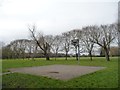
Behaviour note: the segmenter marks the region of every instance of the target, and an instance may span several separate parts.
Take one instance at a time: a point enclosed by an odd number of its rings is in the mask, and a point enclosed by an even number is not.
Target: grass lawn
[[[118,58],[116,57],[112,57],[110,62],[106,61],[104,57],[95,57],[94,56],[93,61],[90,61],[88,57],[83,57],[80,59],[80,63],[79,65],[84,66],[100,66],[107,67],[106,69],[102,70],[89,74],[78,77],[75,78],[67,81],[58,80],[45,77],[32,75],[26,74],[15,73],[3,75],[2,80],[3,78],[3,80],[2,84],[3,88],[117,88],[118,86]],[[11,68],[27,67],[38,66],[44,65],[61,64],[77,65],[79,64],[78,63],[74,58],[70,58],[67,60],[66,60],[63,58],[59,58],[56,60],[52,59],[49,61],[47,61],[43,58],[40,59],[38,58],[34,60],[30,60],[26,59],[25,60],[19,59],[12,60],[14,59],[4,60],[2,62],[2,72],[7,72],[8,70],[6,69]]]

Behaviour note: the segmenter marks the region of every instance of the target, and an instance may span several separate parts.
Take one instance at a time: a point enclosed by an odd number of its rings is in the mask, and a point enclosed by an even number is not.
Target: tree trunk
[[[55,59],[56,61],[57,54],[56,52],[55,55]]]
[[[66,51],[66,59],[64,60],[67,60],[68,53]]]
[[[77,46],[75,46],[76,58],[77,62],[78,60],[78,55],[77,50]]]
[[[48,55],[47,57],[46,55],[46,60],[50,60]]]
[[[25,53],[23,51],[23,61],[25,58]]]
[[[56,59],[56,53],[55,55],[55,61]]]
[[[109,54],[109,50],[106,48],[104,48],[105,52],[105,56],[107,61],[110,61]]]
[[[89,56],[91,61],[92,61],[92,54],[90,50],[89,52]]]
[[[78,53],[76,53],[76,59],[78,62]]]
[[[46,59],[46,60],[50,60],[49,56],[50,55],[46,53],[45,55]]]

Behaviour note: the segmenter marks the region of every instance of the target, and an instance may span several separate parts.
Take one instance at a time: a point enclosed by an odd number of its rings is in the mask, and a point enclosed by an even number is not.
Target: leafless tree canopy
[[[100,27],[96,26],[89,27],[91,28],[91,32],[90,36],[91,34],[90,38],[91,42],[95,43],[102,47],[103,49],[104,47],[106,58],[109,62],[110,58],[109,60],[109,54],[110,46],[111,42],[115,39],[116,35],[116,29],[115,31],[116,28],[114,24],[110,24],[112,25],[101,25]]]
[[[27,57],[27,59],[36,57],[36,55],[42,56],[46,57],[46,60],[49,60],[50,58],[50,56],[54,56],[56,61],[56,58],[60,52],[63,52],[65,56],[66,61],[68,56],[69,56],[69,52],[75,50],[75,47],[71,44],[71,40],[75,39],[79,39],[79,45],[80,53],[87,52],[90,57],[90,60],[92,60],[92,53],[95,45],[99,45],[99,47],[103,49],[100,50],[103,50],[105,52],[106,60],[109,61],[110,61],[109,57],[110,51],[110,45],[115,42],[117,42],[119,45],[119,38],[118,40],[119,35],[119,31],[118,28],[119,28],[117,23],[113,23],[115,24],[103,25],[98,26],[96,25],[86,26],[81,29],[74,29],[70,31],[62,33],[62,34],[54,36],[52,35],[45,35],[41,32],[37,32],[37,27],[34,25],[28,27],[30,34],[31,38],[30,40],[26,39],[21,39],[13,41],[9,44],[3,47],[2,48],[3,53],[3,57],[8,58],[23,58],[23,59]]]
[[[37,36],[36,34],[36,27],[34,24],[31,29],[29,26],[28,28],[31,33],[31,36],[34,41],[35,41],[38,46],[43,52],[43,53],[46,58],[46,60],[49,60],[50,51],[53,40],[53,39],[52,35],[44,36],[40,31]]]

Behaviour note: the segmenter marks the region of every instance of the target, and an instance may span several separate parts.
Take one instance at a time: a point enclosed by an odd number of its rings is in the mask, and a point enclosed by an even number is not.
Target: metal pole
[[[80,64],[80,55],[79,44],[78,45],[78,64]]]
[[[78,60],[78,56],[77,49],[77,45],[75,46],[76,52],[76,60]]]

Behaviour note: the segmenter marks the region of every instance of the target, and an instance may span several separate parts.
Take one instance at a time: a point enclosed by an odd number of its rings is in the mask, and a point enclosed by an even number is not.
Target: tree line
[[[48,59],[49,61],[50,57],[54,55],[55,58],[61,55],[62,57],[62,55],[65,56],[66,61],[68,56],[69,56],[69,52],[75,50],[74,46],[71,44],[71,40],[78,39],[79,39],[79,43],[80,47],[79,46],[80,52],[80,53],[87,52],[90,57],[90,60],[92,60],[92,52],[96,45],[98,45],[101,49],[101,54],[102,52],[103,51],[107,61],[110,61],[110,57],[109,59],[111,44],[115,42],[119,43],[118,42],[118,28],[116,23],[112,24],[102,25],[99,25],[101,26],[95,25],[86,26],[81,29],[74,29],[63,33],[59,35],[45,35],[41,32],[36,32],[38,31],[35,25],[29,26],[28,28],[31,38],[29,39],[18,39],[13,41],[9,44],[2,47],[2,58],[29,58],[33,58],[38,56],[45,57],[47,61]],[[60,55],[60,52],[64,52],[64,55],[61,53]]]

